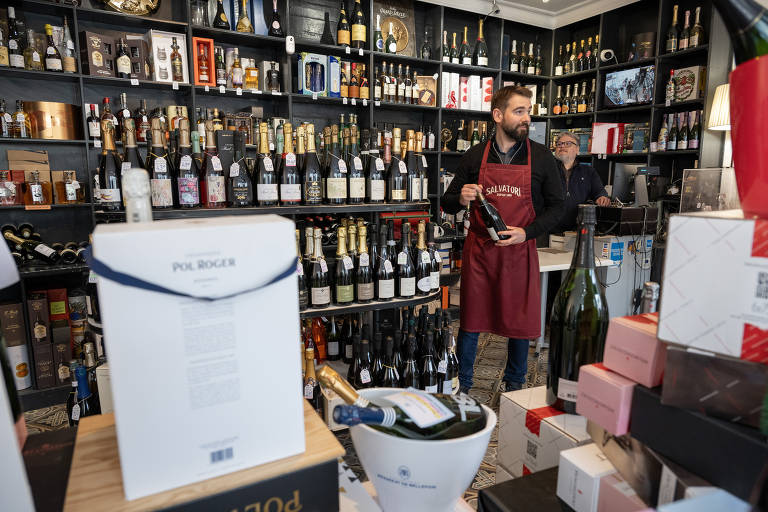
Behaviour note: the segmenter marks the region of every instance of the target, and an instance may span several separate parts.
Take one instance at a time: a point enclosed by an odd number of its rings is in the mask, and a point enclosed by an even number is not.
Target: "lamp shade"
[[[711,105],[708,122],[708,129],[724,131],[731,129],[729,95],[730,84],[724,84],[717,87],[715,93],[714,98]]]

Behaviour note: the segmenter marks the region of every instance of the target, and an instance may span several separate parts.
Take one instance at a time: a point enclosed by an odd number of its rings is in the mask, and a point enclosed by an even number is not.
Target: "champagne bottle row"
[[[695,18],[691,26],[691,10],[685,10],[685,19],[683,28],[679,28],[678,19],[679,4],[673,5],[673,14],[671,24],[667,31],[666,38],[666,52],[670,53],[696,47],[706,43],[704,28],[701,22],[701,7],[697,6],[695,10]]]
[[[362,220],[347,222],[342,218],[342,224],[337,227],[336,235],[337,247],[333,271],[326,259],[323,249],[321,228],[309,225],[305,226],[305,250],[302,256],[300,249],[300,231],[296,230],[297,267],[300,309],[327,307],[332,304],[343,305],[375,301],[387,301],[397,298],[409,298],[428,295],[439,290],[442,259],[435,246],[433,225],[428,226],[423,220],[418,223],[415,247],[412,243],[410,223],[404,221],[401,226],[402,234],[399,246],[395,240],[394,221],[371,226],[370,245],[368,239],[368,228]]]
[[[562,85],[557,85],[557,95],[553,102],[552,111],[552,115],[564,115],[578,113],[595,112],[595,93],[596,79],[593,77],[590,91],[587,93],[587,81],[581,81],[581,89],[578,82],[573,85],[573,94],[571,94],[571,84],[566,85],[565,91],[565,95],[562,94]]]
[[[72,264],[85,262],[84,251],[89,245],[86,241],[77,242],[69,241],[65,243],[58,242],[49,244],[44,242],[40,233],[36,232],[34,226],[28,223],[22,223],[17,226],[10,224],[5,224],[0,227],[0,231],[9,248],[18,267],[29,263],[44,264]]]
[[[218,0],[216,4],[216,12],[209,13],[209,2],[205,0],[192,0],[190,4],[191,10],[191,21],[193,25],[228,30],[233,30],[243,33],[254,33],[255,29],[251,18],[257,16],[261,17],[261,13],[248,13],[248,0],[236,0],[232,2],[234,10],[231,23],[225,9],[222,0]],[[281,37],[285,36],[276,0],[272,1],[272,15],[267,30],[268,35],[275,37]]]
[[[468,32],[468,27],[464,26],[463,37],[460,47],[457,47],[457,34],[453,31],[450,48],[448,45],[448,32],[443,30],[442,57],[442,61],[454,64],[472,65],[477,66],[488,67],[489,63],[489,55],[483,32],[484,19],[478,19],[478,33],[474,48],[473,50],[469,45]]]
[[[509,70],[513,72],[523,73],[533,75],[541,75],[543,72],[543,58],[541,52],[541,44],[536,44],[534,54],[534,43],[529,43],[527,47],[525,42],[521,41],[518,52],[518,45],[517,40],[512,40],[510,47],[510,55]],[[562,55],[562,46],[561,48],[561,57]]]
[[[565,45],[565,53],[563,50],[563,45],[559,45],[558,53],[553,64],[554,74],[556,76],[566,75],[596,68],[600,53],[599,40],[599,35],[594,35],[594,44],[592,37],[588,37],[585,46],[585,40],[581,39],[578,48],[575,40],[571,43]]]
[[[384,138],[383,156],[379,151],[377,130],[360,132],[354,114],[346,124],[341,114],[340,123],[325,127],[321,133],[322,150],[317,149],[315,127],[310,123],[299,125],[294,132],[292,124],[281,121],[273,133],[267,122],[260,122],[258,133],[258,158],[248,158],[246,152],[247,130],[222,130],[215,117],[197,125],[204,130],[204,139],[195,131],[190,131],[190,123],[182,108],[171,121],[160,116],[149,119],[147,159],[143,162],[137,147],[137,129],[133,118],[116,119],[106,108],[99,122],[102,151],[98,170],[94,175],[94,202],[105,211],[123,210],[122,172],[132,168],[146,169],[150,176],[152,207],[157,209],[178,208],[213,208],[259,206],[330,205],[420,202],[428,199],[428,163],[422,151],[424,133],[406,130],[404,139],[401,128],[394,128],[390,137]],[[115,149],[115,131],[121,129],[124,146],[122,156]],[[204,151],[199,147],[204,140]],[[234,151],[227,150],[234,144]]]
[[[657,141],[651,143],[651,151],[660,151],[693,150],[699,148],[701,133],[701,123],[702,111],[693,111],[689,112],[670,113],[663,116],[663,122],[658,134]],[[656,145],[654,149],[653,144]]]

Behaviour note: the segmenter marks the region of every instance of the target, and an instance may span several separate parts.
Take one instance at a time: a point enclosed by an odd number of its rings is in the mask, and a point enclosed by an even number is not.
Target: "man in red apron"
[[[529,340],[540,336],[540,310],[539,267],[535,238],[548,234],[562,216],[564,195],[556,161],[546,147],[528,139],[532,92],[525,87],[509,86],[494,93],[491,108],[496,131],[487,143],[474,145],[461,159],[453,180],[440,202],[446,213],[455,213],[470,205],[470,230],[465,242],[462,265],[460,330],[457,345],[459,364],[459,378],[462,391],[467,392],[471,387],[479,333],[488,332],[508,338],[508,355],[504,375],[505,391],[521,389],[526,379]],[[500,234],[510,235],[507,240],[493,241],[477,208],[475,199],[478,190],[483,191],[487,200],[495,206],[509,229]]]

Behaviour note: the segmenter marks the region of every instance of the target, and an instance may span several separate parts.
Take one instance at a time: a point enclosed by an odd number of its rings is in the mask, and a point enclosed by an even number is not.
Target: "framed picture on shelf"
[[[373,12],[371,18],[375,22],[377,14],[380,16],[380,21],[382,36],[385,41],[388,37],[390,24],[392,24],[394,36],[397,43],[397,54],[413,57],[416,57],[416,41],[414,8],[412,0],[387,0],[383,1],[375,0]]]
[[[621,106],[652,103],[654,86],[655,66],[647,66],[607,73],[604,94],[604,107],[616,107]]]

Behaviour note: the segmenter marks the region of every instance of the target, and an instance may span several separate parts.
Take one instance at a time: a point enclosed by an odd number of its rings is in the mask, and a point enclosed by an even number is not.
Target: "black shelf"
[[[497,75],[501,69],[488,67],[442,62],[443,71],[458,72],[467,75],[473,75],[477,74],[485,76]]]
[[[602,108],[596,111],[597,115],[604,114],[616,114],[633,112],[637,112],[650,111],[652,107],[649,103],[644,105],[635,105],[623,107]]]
[[[261,100],[265,101],[278,100],[286,100],[292,94],[281,91],[277,93],[261,91],[257,89],[241,89],[241,94],[237,95],[237,88],[225,88],[222,94],[218,86],[195,86],[195,91],[196,95],[230,97],[241,97],[245,99]]]
[[[114,77],[107,77],[84,75],[83,78],[83,84],[104,85],[119,87],[126,89],[130,89],[132,87],[139,87],[149,89],[162,89],[173,90],[173,83],[144,80],[140,80],[138,86],[131,86],[131,79],[127,79]],[[180,91],[183,89],[188,91],[191,87],[191,84],[178,82],[177,84]]]
[[[315,103],[345,107],[356,108],[366,107],[372,100],[366,98],[364,103],[364,99],[360,98],[345,98],[335,97],[319,96],[315,97],[308,95],[297,93],[292,93],[291,96],[294,103]],[[344,99],[348,100],[346,104],[344,103]]]
[[[65,403],[72,387],[70,383],[45,389],[25,389],[18,392],[19,400],[23,411],[28,411],[53,405]]]
[[[206,209],[184,209],[152,210],[154,220],[185,218],[202,218],[233,215],[253,215],[268,214],[291,215],[306,215],[322,213],[332,214],[375,212],[397,212],[418,211],[430,208],[430,202],[423,201],[418,203],[397,203],[368,204],[330,205],[326,204],[316,205],[261,207]],[[124,221],[126,212],[112,212],[94,211],[97,222]]]
[[[84,208],[90,208],[92,205],[92,203],[76,203],[72,204],[56,204],[48,205],[51,209]],[[9,206],[0,206],[0,211],[7,210],[25,210],[27,205],[11,205]],[[48,209],[31,208],[27,211],[48,211]]]
[[[603,159],[612,160],[635,159],[647,159],[648,152],[640,152],[638,153],[619,153],[609,154],[603,155]]]
[[[341,46],[324,44],[319,42],[296,39],[295,42],[296,51],[308,50],[326,55],[330,54],[331,55],[360,59],[369,54],[370,50],[362,49],[362,55],[360,53],[361,50],[349,47],[346,48]]]
[[[486,116],[491,117],[491,111],[476,110],[464,109],[457,109],[441,108],[443,113],[459,115],[478,116]]]
[[[70,5],[54,3],[48,0],[16,0],[11,4],[17,6],[17,10],[20,9],[27,12],[34,10],[35,14],[47,14],[60,15],[63,13],[70,16],[72,15],[74,7]]]
[[[555,114],[546,116],[547,118],[552,119],[561,119],[576,118],[593,116],[595,112],[585,112],[583,113],[574,113],[554,115]]]
[[[649,58],[639,59],[636,61],[626,62],[601,66],[600,65],[598,69],[602,72],[603,71],[608,72],[645,66],[655,64],[656,59],[654,56]]]
[[[19,274],[22,279],[57,276],[81,273],[89,270],[89,267],[83,263],[75,263],[77,264],[65,265],[57,265],[33,267],[23,267],[19,269]]]
[[[685,110],[689,107],[698,106],[704,106],[704,98],[698,98],[696,99],[677,102],[673,102],[668,106],[664,103],[660,103],[654,104],[654,108],[673,110],[678,109]]]
[[[599,68],[594,68],[586,70],[567,74],[567,75],[552,76],[551,79],[554,81],[559,82],[566,81],[583,77],[590,75],[596,75]]]
[[[461,156],[465,154],[466,154],[466,152],[448,151],[441,151],[441,154],[445,156]]]
[[[412,298],[398,298],[388,301],[375,301],[368,303],[355,303],[348,305],[333,305],[323,308],[310,308],[300,313],[301,318],[309,318],[321,316],[353,314],[368,311],[384,309],[392,309],[413,306],[440,299],[441,295],[441,291],[437,291],[424,296],[416,296]]]
[[[69,140],[51,139],[29,138],[0,138],[0,144],[30,144],[43,145],[47,144],[54,145],[83,145],[87,142],[84,140]]]
[[[125,27],[148,28],[167,30],[173,32],[182,33],[186,31],[187,23],[171,20],[126,14],[114,11],[84,7],[77,7],[77,17],[79,22],[107,23],[111,23]],[[80,25],[80,29],[85,28]]]
[[[270,45],[274,47],[285,47],[285,38],[256,34],[238,32],[234,30],[219,29],[219,28],[191,25],[191,29],[194,36],[211,38],[216,43],[225,43],[252,48],[258,48],[262,45]]]
[[[437,111],[439,107],[434,106],[411,104],[406,104],[387,102],[379,100],[379,103],[375,105],[378,108],[396,110],[409,110],[413,109],[420,110],[426,110]]]
[[[652,156],[659,157],[672,157],[684,155],[699,155],[699,149],[687,149],[685,150],[658,151],[652,152],[651,153]]]
[[[427,60],[417,57],[413,57],[404,55],[387,53],[375,51],[373,52],[375,64],[384,61],[391,61],[395,63],[412,64],[416,67],[433,68],[437,68],[441,63],[441,61],[432,59]]]
[[[693,48],[689,48],[684,50],[680,50],[676,52],[668,53],[663,54],[658,57],[660,61],[677,60],[685,58],[693,54],[704,53],[705,55],[708,51],[708,44],[704,44]]]
[[[502,71],[502,79],[515,79],[535,81],[544,82],[548,81],[555,77],[544,75],[537,75],[518,72],[508,71]]]
[[[53,77],[60,79],[59,81],[76,83],[81,76],[79,73],[69,73],[50,71],[39,71],[5,67],[0,69],[0,76],[14,78],[28,79],[47,80]]]

